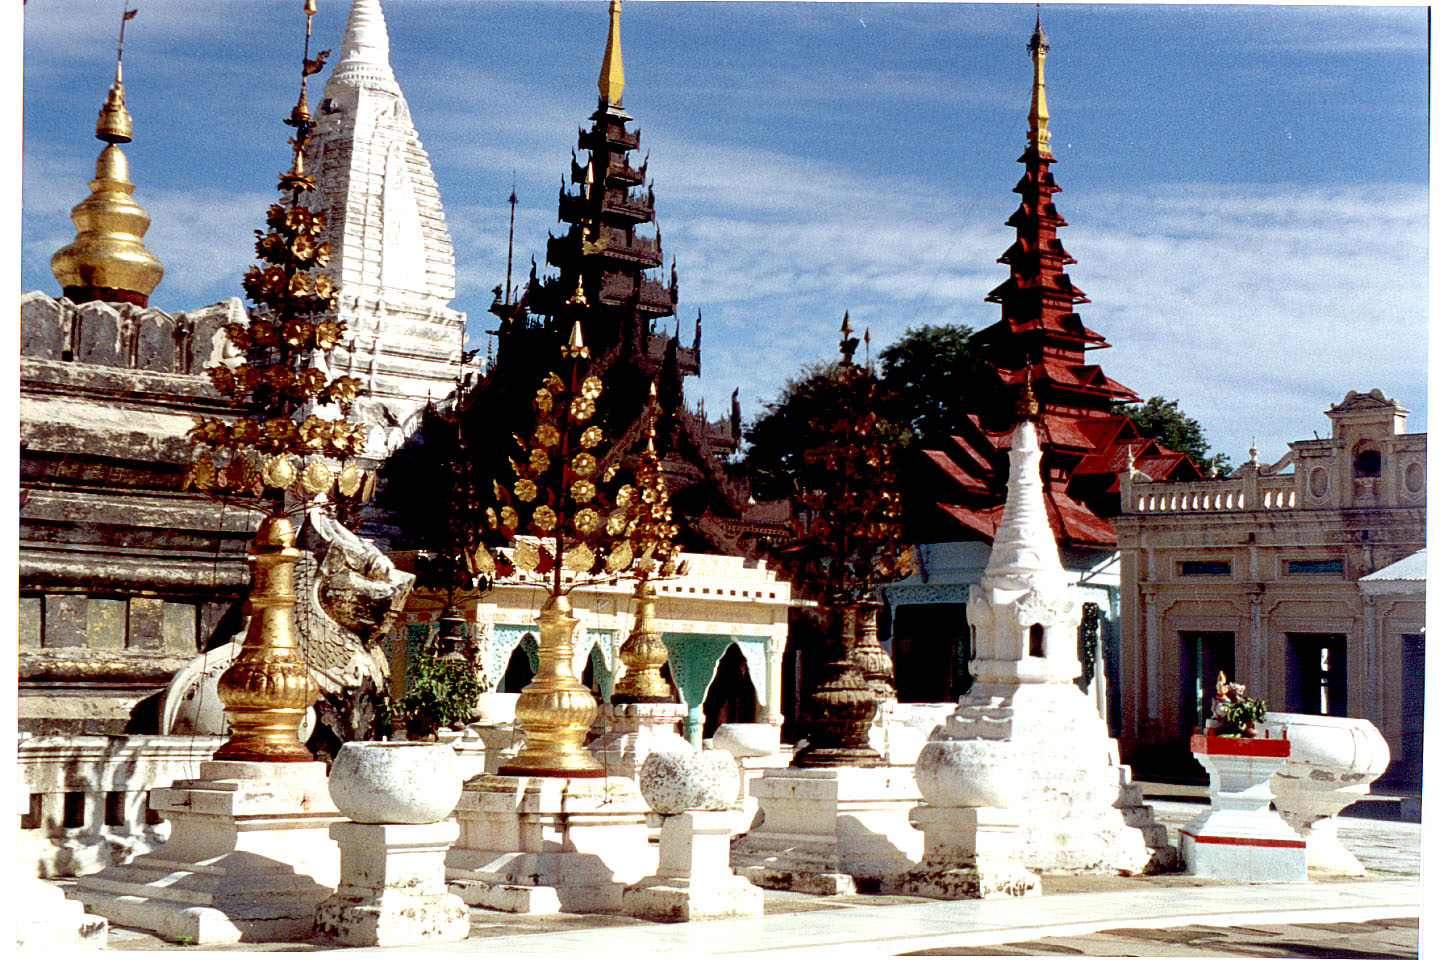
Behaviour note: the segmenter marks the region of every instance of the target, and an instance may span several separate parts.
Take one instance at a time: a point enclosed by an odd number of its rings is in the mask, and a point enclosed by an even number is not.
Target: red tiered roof
[[[997,262],[1009,265],[1011,275],[985,298],[1001,305],[1001,320],[973,336],[972,343],[986,352],[1003,394],[1029,379],[1041,407],[1042,476],[1046,484],[1048,513],[1058,541],[1078,547],[1114,547],[1116,534],[1106,518],[1118,513],[1118,476],[1131,464],[1152,479],[1189,479],[1201,476],[1189,458],[1139,436],[1129,419],[1112,412],[1115,404],[1141,400],[1131,389],[1107,377],[1099,365],[1086,362],[1085,351],[1109,347],[1104,337],[1084,325],[1074,307],[1089,301],[1064,270],[1076,260],[1065,251],[1056,231],[1067,224],[1054,205],[1054,195],[1061,192],[1053,177],[1043,110],[1043,81],[1037,58],[1037,83],[1028,147],[1020,159],[1026,170],[1014,189],[1021,202],[1006,224],[1015,228],[1016,239]],[[1011,425],[1004,423],[988,430],[974,414],[938,449],[927,450],[923,499],[931,501],[940,520],[959,524],[959,539],[992,539],[1004,503]],[[1038,25],[1029,49],[1041,59],[1047,46]]]

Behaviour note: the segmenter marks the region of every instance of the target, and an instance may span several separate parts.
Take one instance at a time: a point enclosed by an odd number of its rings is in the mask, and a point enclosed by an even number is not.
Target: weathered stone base
[[[764,915],[764,896],[762,890],[744,878],[732,875],[726,878],[704,880],[654,877],[647,878],[624,889],[623,911],[628,915],[659,922],[681,922],[754,917]]]
[[[512,912],[616,912],[620,910],[624,884],[653,872],[657,855],[648,842],[645,804],[632,780],[615,779],[483,776],[468,781],[455,812],[461,834],[445,860],[450,889],[468,904]]]
[[[445,889],[445,853],[458,835],[458,827],[453,821],[427,824],[364,824],[345,821],[332,825],[329,833],[341,848],[341,882],[334,896],[321,903],[315,912],[315,931],[351,946],[393,946],[466,939],[470,927],[468,906]]]
[[[170,839],[159,851],[80,879],[71,895],[92,912],[120,925],[151,931],[165,939],[196,944],[252,942],[301,938],[312,933],[315,905],[330,895],[338,878],[339,854],[327,831],[341,817],[329,799],[324,764],[209,761],[200,765],[201,779],[178,781],[170,788],[154,791],[154,807],[173,823]]]
[[[764,907],[763,893],[746,879],[733,875],[729,865],[729,841],[732,818],[728,811],[692,811],[665,817],[661,829],[657,873],[625,888],[622,907],[628,915],[664,922],[679,922],[760,916]]]
[[[942,900],[1006,898],[1041,894],[1040,878],[1010,860],[992,861],[985,858],[975,858],[972,862],[961,865],[938,865],[933,868],[923,864],[900,878],[895,885],[895,892]]]
[[[874,768],[770,769],[750,783],[751,794],[759,801],[762,823],[732,845],[732,863],[738,872],[757,886],[823,895],[846,895],[881,884],[885,879],[911,869],[923,849],[923,837],[909,823],[909,811],[920,798],[911,767],[878,767]]]
[[[15,905],[17,948],[45,949],[105,948],[108,940],[108,924],[106,920],[86,913],[82,904],[66,898],[61,890],[36,877],[23,877],[12,888]]]
[[[925,835],[925,855],[919,865],[896,878],[886,886],[886,891],[942,899],[978,899],[1037,895],[1041,892],[1040,879],[1017,861],[1018,820],[1015,812],[991,807],[939,807],[923,805],[912,810],[913,820]]]

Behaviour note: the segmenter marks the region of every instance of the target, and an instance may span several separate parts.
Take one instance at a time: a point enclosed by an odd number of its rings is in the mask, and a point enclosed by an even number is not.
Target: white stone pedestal
[[[467,783],[455,812],[461,834],[445,860],[450,889],[468,904],[517,913],[590,912],[619,912],[624,885],[655,871],[656,852],[647,842],[646,807],[633,780],[596,778],[512,777],[486,774]]]
[[[909,812],[920,798],[911,767],[834,768],[789,768],[770,769],[750,783],[751,794],[759,801],[762,823],[732,845],[732,860],[741,874],[759,886],[825,895],[851,894],[861,887],[878,888],[884,879],[911,868],[922,852],[924,838],[909,823]]]
[[[61,889],[33,876],[23,876],[11,887],[16,919],[16,943],[18,948],[45,949],[73,949],[80,948],[103,949],[107,946],[108,924],[106,920],[86,913],[81,903],[67,899]]]
[[[162,938],[196,944],[287,940],[311,935],[315,905],[330,895],[338,879],[339,853],[327,829],[341,817],[329,798],[324,764],[209,761],[200,764],[200,779],[180,781],[152,792],[152,806],[173,824],[169,840],[159,850],[79,880],[71,895],[90,911],[120,925],[152,931]]]
[[[1210,808],[1179,829],[1186,874],[1247,882],[1293,882],[1306,880],[1305,842],[1278,814],[1270,810],[1270,780],[1289,754],[1289,741],[1196,735],[1192,737],[1192,750],[1209,775]]]
[[[911,811],[912,821],[924,834],[924,853],[920,864],[895,879],[888,887],[896,892],[939,899],[978,899],[1037,895],[1041,893],[1040,879],[1015,860],[1019,837],[1019,819],[1015,811],[991,807],[938,807],[924,804]]]
[[[462,900],[446,891],[445,855],[460,832],[454,821],[423,824],[370,824],[341,821],[331,825],[329,835],[340,846],[341,874],[336,894],[320,904],[315,912],[315,931],[351,946],[393,946],[467,939],[470,929],[469,910]]]
[[[662,922],[679,922],[761,916],[764,909],[763,892],[747,880],[734,874],[729,866],[731,818],[727,811],[694,811],[665,817],[661,830],[657,873],[625,888],[623,896],[623,911],[629,915]]]
[[[677,703],[601,703],[598,708],[596,724],[603,732],[586,746],[590,753],[605,766],[607,776],[637,779],[645,759],[656,746],[672,739],[684,739],[679,733],[687,712],[686,705]]]

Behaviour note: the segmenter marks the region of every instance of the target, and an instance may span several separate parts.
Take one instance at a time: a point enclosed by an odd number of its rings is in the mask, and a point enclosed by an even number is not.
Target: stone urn
[[[734,803],[739,791],[740,781],[739,768],[731,754],[722,750],[695,751],[688,743],[677,738],[677,743],[649,755],[640,769],[639,786],[642,797],[655,813],[671,816],[691,811],[707,811],[726,810]]]
[[[920,751],[915,763],[915,780],[925,803],[939,808],[976,807],[1010,808],[1018,801],[1016,767],[1019,756],[1011,742],[998,740],[930,740]]]
[[[1364,867],[1337,839],[1337,818],[1339,812],[1370,792],[1370,784],[1386,771],[1390,758],[1388,744],[1373,723],[1364,719],[1288,713],[1269,713],[1266,721],[1286,726],[1292,753],[1270,781],[1275,807],[1283,819],[1305,839],[1307,870],[1329,875],[1364,876]]]
[[[452,813],[460,797],[464,780],[454,751],[448,744],[401,741],[374,742],[354,741],[342,745],[329,774],[329,790],[332,800],[343,815],[357,823],[421,824],[440,822]]]

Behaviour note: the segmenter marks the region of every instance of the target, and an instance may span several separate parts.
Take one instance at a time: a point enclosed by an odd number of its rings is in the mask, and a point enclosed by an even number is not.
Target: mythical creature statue
[[[309,511],[299,538],[302,555],[296,565],[296,632],[299,649],[323,693],[314,708],[312,744],[333,754],[339,743],[372,737],[376,705],[388,688],[389,666],[382,644],[414,585],[414,575],[400,571],[372,542],[361,538],[316,507]],[[161,733],[225,734],[226,730],[215,681],[239,652],[244,629],[232,641],[202,654],[175,675],[161,709]]]

